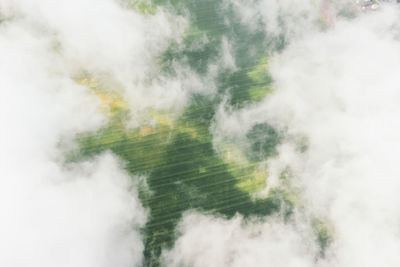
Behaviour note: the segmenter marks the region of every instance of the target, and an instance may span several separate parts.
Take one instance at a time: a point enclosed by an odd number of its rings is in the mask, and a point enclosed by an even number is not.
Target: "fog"
[[[213,135],[219,140],[223,139],[244,143],[247,131],[257,123],[266,122],[284,132],[285,140],[278,148],[279,156],[266,160],[269,167],[266,191],[282,186],[281,174],[288,166],[292,173],[290,183],[295,193],[301,197],[301,205],[296,208],[297,217],[287,223],[283,217],[277,221],[269,219],[260,227],[265,227],[253,235],[247,234],[249,228],[259,229],[261,223],[241,222],[240,217],[233,221],[209,218],[196,220],[188,227],[187,220],[192,220],[191,215],[183,221],[176,245],[167,255],[172,265],[219,266],[399,266],[400,258],[397,252],[400,248],[399,229],[399,200],[397,190],[399,186],[399,169],[396,164],[400,130],[398,122],[400,92],[398,71],[399,67],[399,9],[390,5],[382,8],[377,12],[368,12],[353,19],[337,18],[334,25],[326,30],[305,30],[302,25],[299,34],[292,35],[288,46],[271,58],[268,70],[274,79],[274,92],[262,102],[240,110],[235,110],[222,104],[216,116]],[[316,236],[301,227],[316,217],[323,218],[329,226],[332,240],[323,257],[317,255],[309,246],[317,245]],[[301,152],[296,148],[295,136],[307,139],[307,151]],[[248,5],[249,10],[240,11],[260,14],[265,11],[254,10]],[[260,1],[267,6],[271,1]],[[257,254],[258,249],[262,250],[262,254]],[[286,18],[291,22],[293,16]],[[276,257],[282,261],[275,262]]]
[[[86,87],[78,83],[76,78],[82,72],[89,73],[95,77],[101,75],[128,88],[145,77],[157,53],[166,47],[168,42],[180,35],[179,23],[168,19],[169,15],[161,10],[153,16],[149,17],[125,8],[115,1],[0,1],[0,12],[2,19],[0,26],[0,69],[2,96],[0,118],[2,127],[1,136],[0,201],[1,218],[0,265],[13,267],[22,266],[140,266],[143,258],[143,237],[138,230],[146,223],[147,212],[139,201],[137,190],[138,178],[129,176],[124,169],[124,163],[109,152],[92,159],[77,163],[67,163],[65,152],[78,147],[74,142],[76,134],[87,131],[94,131],[107,123],[108,118],[100,109],[101,100]],[[171,106],[174,99],[164,99],[165,106]],[[139,88],[135,94],[139,98],[145,90]],[[126,89],[122,94],[130,94]],[[144,104],[144,100],[134,99]],[[155,106],[154,102],[146,106]]]
[[[400,148],[400,75],[400,9],[393,4],[385,3],[376,11],[360,12],[350,8],[349,1],[336,1],[337,12],[327,22],[322,20],[320,2],[311,0],[291,1],[262,0],[258,1],[225,0],[221,5],[221,13],[230,9],[249,32],[262,32],[267,38],[261,45],[269,59],[265,71],[272,79],[271,92],[260,101],[238,107],[230,104],[230,94],[224,91],[212,120],[210,129],[216,151],[220,142],[230,142],[243,151],[249,148],[248,132],[257,124],[268,123],[282,136],[275,155],[265,158],[260,164],[267,166],[266,187],[253,198],[267,198],[274,190],[285,189],[295,201],[290,215],[286,214],[283,202],[281,212],[270,216],[246,216],[237,214],[232,218],[198,209],[185,211],[175,231],[175,240],[171,246],[162,246],[161,266],[341,266],[400,266],[400,199],[398,195],[400,171],[397,152]],[[218,58],[209,64],[203,73],[194,71],[185,60],[172,60],[173,75],[168,75],[162,69],[160,56],[172,46],[196,51],[212,42],[205,37],[185,48],[191,14],[158,7],[148,14],[129,7],[129,1],[95,0],[66,1],[0,0],[0,85],[2,89],[0,120],[2,127],[0,142],[0,209],[2,213],[0,224],[0,265],[5,267],[34,266],[42,267],[59,266],[143,266],[146,235],[143,231],[151,213],[139,199],[139,184],[144,177],[127,172],[125,161],[109,151],[77,161],[70,160],[68,152],[80,149],[75,138],[81,133],[97,131],[109,123],[110,117],[101,109],[102,101],[88,86],[79,82],[79,77],[87,75],[106,88],[119,94],[128,103],[130,115],[127,128],[153,123],[149,118],[151,111],[167,111],[170,116],[179,116],[195,94],[210,96],[218,94],[216,78],[222,71],[233,72],[239,70],[235,55],[239,42],[234,35],[221,37]],[[145,129],[143,135],[153,130]]]

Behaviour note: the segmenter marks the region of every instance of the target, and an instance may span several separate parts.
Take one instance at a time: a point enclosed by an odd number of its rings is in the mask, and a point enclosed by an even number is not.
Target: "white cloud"
[[[261,103],[242,110],[230,111],[222,105],[216,116],[215,137],[244,142],[246,133],[254,124],[266,122],[286,132],[287,136],[305,136],[308,140],[308,150],[304,153],[297,153],[289,139],[278,148],[279,157],[269,161],[269,186],[279,186],[278,176],[288,164],[293,171],[293,185],[302,191],[304,217],[285,223],[276,218],[263,221],[246,221],[238,216],[231,220],[196,214],[186,214],[181,222],[177,242],[171,250],[163,252],[165,265],[222,266],[257,266],[269,264],[273,266],[400,266],[399,214],[400,202],[397,190],[400,186],[398,160],[400,125],[399,121],[400,75],[399,10],[392,8],[385,8],[375,13],[368,13],[351,20],[338,20],[335,26],[324,32],[319,31],[315,23],[319,15],[318,5],[306,0],[294,4],[290,1],[259,1],[253,6],[242,1],[233,1],[233,7],[239,7],[244,21],[257,31],[261,20],[262,30],[274,37],[283,35],[290,40],[290,45],[271,58],[269,70],[274,80],[275,92]],[[76,133],[98,129],[107,121],[97,110],[98,100],[84,87],[76,84],[71,77],[82,69],[109,78],[120,84],[135,111],[139,113],[147,108],[182,108],[191,92],[200,90],[210,80],[200,78],[180,66],[176,68],[179,75],[173,79],[159,76],[155,60],[171,40],[179,40],[186,22],[159,9],[154,16],[147,16],[125,9],[112,0],[54,1],[0,0],[1,11],[9,20],[0,24],[0,70],[2,94],[0,117],[2,128],[0,142],[0,209],[3,214],[0,224],[0,266],[139,266],[142,261],[143,242],[138,230],[146,222],[146,212],[140,204],[135,187],[114,156],[105,153],[92,161],[65,166],[60,140],[71,140]],[[332,242],[324,260],[315,261],[317,253],[315,238],[309,222],[314,216],[326,218],[332,226]],[[226,66],[234,67],[234,61],[229,52],[225,57]],[[230,51],[229,42],[225,39],[222,51]],[[156,82],[148,84],[147,80],[155,77]]]
[[[47,0],[43,1],[27,0],[0,0],[0,8],[4,16],[9,18],[9,24],[17,25],[21,28],[27,29],[39,38],[51,38],[54,48],[62,59],[63,71],[68,71],[72,75],[78,75],[83,71],[88,72],[120,92],[132,106],[133,124],[138,125],[135,119],[140,117],[144,110],[151,108],[163,109],[180,111],[185,105],[191,92],[200,86],[186,86],[198,82],[194,75],[187,71],[173,78],[163,76],[159,65],[161,53],[166,49],[173,40],[180,43],[183,32],[187,25],[187,20],[180,16],[175,16],[159,7],[153,15],[142,14],[138,11],[126,8],[117,1],[111,0],[55,1]]]
[[[2,127],[0,142],[0,208],[2,215],[0,226],[0,266],[83,266],[140,266],[142,262],[143,241],[138,229],[146,223],[146,212],[139,201],[135,184],[114,156],[110,154],[102,155],[92,161],[66,165],[64,151],[61,146],[64,139],[69,146],[76,133],[96,130],[108,120],[102,116],[98,108],[99,100],[85,87],[77,84],[71,77],[70,60],[73,56],[58,52],[54,45],[61,40],[62,44],[77,49],[74,56],[83,62],[94,56],[89,49],[92,44],[83,36],[94,34],[84,26],[77,36],[69,36],[68,21],[74,23],[73,18],[68,18],[68,6],[57,17],[57,10],[68,2],[51,3],[20,1],[7,3],[13,7],[11,14],[16,16],[0,25],[0,70],[2,94],[0,109],[0,120]],[[112,64],[112,53],[106,51],[109,44],[99,32],[89,37],[98,36],[100,44],[99,62],[107,61]],[[56,27],[47,31],[36,24],[27,24],[37,19],[46,26]],[[96,23],[87,15],[87,23],[98,31]],[[74,2],[76,10],[89,2]],[[52,31],[65,36],[59,39],[53,37]],[[54,8],[54,17],[48,18],[52,10],[46,8]],[[112,25],[114,17],[105,24]],[[115,60],[121,60],[122,56],[116,55]],[[3,0],[2,5],[4,14],[6,9]]]
[[[277,0],[263,1],[253,0],[249,1],[237,0],[229,0],[225,1],[225,7],[232,7],[234,12],[239,15],[239,17],[242,23],[247,26],[250,31],[262,30],[268,35],[268,41],[274,40],[275,41],[280,38],[283,38],[287,41],[301,36],[306,33],[316,29],[318,19],[320,19],[320,1],[301,0],[297,1],[285,0]]]
[[[187,213],[178,228],[182,235],[178,236],[177,240],[173,249],[169,251],[164,251],[163,263],[167,266],[192,266],[196,267],[205,266],[213,267],[220,266],[264,266],[297,267],[310,266],[313,262],[312,252],[315,250],[312,243],[307,243],[298,232],[298,230],[291,226],[273,218],[266,222],[256,222],[246,221],[240,217],[236,217],[230,220],[193,213]]]
[[[280,156],[269,160],[270,175],[267,181],[271,186],[280,186],[278,176],[289,165],[293,172],[292,186],[302,190],[302,208],[307,216],[325,218],[332,226],[331,234],[333,241],[326,254],[326,259],[312,265],[333,266],[398,266],[400,262],[399,210],[400,200],[398,194],[400,171],[397,164],[398,158],[400,128],[399,119],[400,79],[398,73],[400,65],[399,10],[392,6],[387,6],[376,12],[365,13],[352,20],[338,18],[334,27],[322,32],[316,29],[303,31],[281,53],[271,57],[269,70],[274,80],[275,92],[261,103],[245,109],[229,112],[227,108],[221,108],[217,114],[215,129],[216,138],[231,138],[243,142],[246,131],[256,123],[267,122],[277,128],[286,132],[287,141],[278,148]],[[294,152],[290,136],[305,136],[308,141],[308,150],[304,153]],[[192,246],[204,241],[188,228],[183,236],[192,236]],[[222,253],[228,253],[230,245],[213,239],[207,246],[220,242]],[[241,255],[245,258],[253,253],[253,246],[245,246]],[[260,260],[258,265],[266,265],[270,262],[267,256],[264,261]],[[296,258],[289,250],[283,257]],[[248,244],[245,236],[236,243]],[[209,225],[205,222],[202,228],[207,233]],[[281,243],[286,244],[285,240],[276,242],[277,247]],[[314,242],[311,234],[308,242]],[[191,256],[204,255],[200,253]]]
[[[311,209],[321,214],[328,215],[334,224],[336,242],[333,247],[339,266],[379,266],[385,258],[385,266],[397,266],[400,262],[397,251],[400,247],[398,231],[400,201],[396,189],[399,185],[399,170],[397,166],[397,139],[400,129],[397,117],[400,111],[398,105],[400,82],[397,72],[400,56],[399,50],[400,44],[396,38],[396,32],[399,28],[398,10],[386,9],[378,13],[365,15],[353,21],[337,23],[336,28],[325,34],[316,34],[290,47],[272,63],[271,71],[276,80],[276,86],[282,88],[271,99],[265,112],[271,113],[279,120],[288,121],[291,130],[308,136],[310,144],[308,152],[294,161],[300,161],[303,166],[302,171],[298,173],[298,181],[304,187]]]

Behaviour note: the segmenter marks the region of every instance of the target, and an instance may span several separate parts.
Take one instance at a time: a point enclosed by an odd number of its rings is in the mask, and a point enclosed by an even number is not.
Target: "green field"
[[[280,212],[286,216],[290,216],[291,210],[297,201],[294,193],[289,190],[290,186],[272,191],[265,198],[254,198],[254,194],[266,188],[268,173],[263,161],[277,154],[276,147],[284,137],[282,133],[265,123],[256,125],[247,133],[247,145],[224,143],[220,144],[221,150],[217,152],[214,148],[213,138],[211,128],[216,110],[225,97],[229,97],[228,105],[234,110],[244,108],[267,97],[271,90],[272,79],[268,74],[268,55],[265,48],[268,44],[268,37],[261,31],[251,32],[238,22],[239,20],[229,8],[222,8],[222,0],[170,1],[156,0],[152,1],[130,1],[131,7],[151,16],[159,5],[180,14],[189,11],[191,24],[184,37],[184,47],[173,44],[159,57],[163,75],[174,77],[175,73],[172,62],[178,62],[195,72],[198,76],[206,75],[210,65],[219,61],[223,38],[231,39],[233,55],[236,63],[236,69],[221,69],[214,81],[218,92],[214,95],[194,94],[182,114],[172,114],[167,110],[146,110],[153,123],[144,123],[140,127],[128,129],[126,125],[129,120],[129,105],[118,92],[101,84],[96,77],[86,73],[76,78],[78,82],[91,88],[102,101],[103,112],[110,118],[109,125],[96,132],[83,133],[78,136],[79,150],[71,154],[70,159],[74,161],[93,157],[107,150],[111,151],[124,161],[126,170],[133,176],[141,175],[147,177],[140,185],[140,201],[150,212],[148,221],[142,231],[145,242],[145,266],[157,266],[162,249],[173,246],[176,226],[185,211],[192,209],[229,218],[239,213],[245,217],[254,216],[264,216]],[[322,247],[326,246],[329,236],[322,222],[318,220],[315,227]],[[199,42],[205,36],[209,40],[198,49],[191,49],[193,43]],[[284,46],[285,40],[281,39],[276,47]],[[288,179],[288,173],[282,173],[282,179]]]

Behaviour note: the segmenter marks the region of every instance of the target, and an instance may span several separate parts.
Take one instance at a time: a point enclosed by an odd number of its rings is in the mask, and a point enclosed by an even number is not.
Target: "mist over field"
[[[2,95],[0,118],[1,125],[0,146],[0,266],[9,267],[195,266],[353,267],[400,266],[400,169],[397,152],[400,148],[400,10],[396,1],[310,0],[68,0],[0,0],[0,84]]]

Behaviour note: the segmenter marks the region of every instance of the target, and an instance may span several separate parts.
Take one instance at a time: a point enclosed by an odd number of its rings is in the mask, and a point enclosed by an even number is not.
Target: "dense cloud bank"
[[[289,223],[297,226],[316,216],[324,219],[329,228],[332,241],[322,257],[317,260],[309,256],[313,251],[304,252],[304,244],[316,243],[315,236],[299,229],[295,230],[295,237],[304,239],[300,242],[290,242],[290,246],[284,246],[293,235],[293,230],[283,228],[270,233],[271,227],[279,227],[280,223],[266,223],[265,228],[253,236],[245,234],[249,225],[239,227],[236,221],[208,220],[196,220],[195,227],[184,227],[175,249],[167,257],[185,265],[201,266],[206,259],[213,258],[213,251],[221,249],[225,255],[215,261],[231,258],[233,262],[222,262],[222,267],[244,261],[246,266],[272,265],[277,266],[375,266],[379,265],[396,266],[400,263],[400,258],[397,252],[400,248],[399,227],[400,218],[398,214],[400,202],[397,192],[400,183],[397,157],[399,129],[398,121],[400,92],[398,70],[400,66],[399,11],[396,6],[383,6],[377,13],[366,13],[351,19],[338,17],[334,25],[325,31],[315,30],[306,31],[301,27],[299,35],[294,35],[287,47],[271,59],[269,70],[274,80],[274,93],[262,102],[241,110],[235,110],[222,106],[217,114],[214,130],[216,138],[244,142],[246,132],[257,123],[266,122],[285,133],[286,139],[278,148],[279,156],[268,159],[269,175],[267,181],[269,190],[282,186],[281,173],[289,167],[292,173],[291,184],[301,196],[302,203],[298,210],[303,216]],[[282,261],[273,265],[274,256],[269,256],[269,241],[282,250],[278,252],[280,259],[298,259],[301,250],[300,262]],[[298,135],[307,142],[307,151],[300,151],[293,140]],[[265,258],[252,262],[257,256],[255,250],[263,248]],[[276,231],[284,236],[280,241],[276,239]],[[197,233],[198,229],[206,229],[203,236]],[[242,247],[237,251],[230,248],[237,245]],[[250,10],[260,15],[264,11]],[[228,231],[233,227],[238,227],[237,231]]]
[[[139,228],[145,224],[147,213],[138,199],[136,178],[129,177],[123,169],[123,164],[113,154],[105,153],[89,161],[65,164],[65,152],[77,146],[72,141],[77,133],[96,130],[107,122],[107,117],[99,111],[100,100],[88,88],[77,83],[75,77],[82,71],[104,75],[128,87],[147,73],[157,53],[166,47],[168,40],[179,34],[174,22],[162,11],[148,18],[137,12],[129,11],[114,1],[0,1],[0,13],[2,20],[0,27],[0,85],[2,89],[1,120],[0,208],[3,214],[1,219],[0,266],[28,266],[138,266],[142,264],[143,243]],[[137,97],[144,95],[143,90],[138,89]]]

